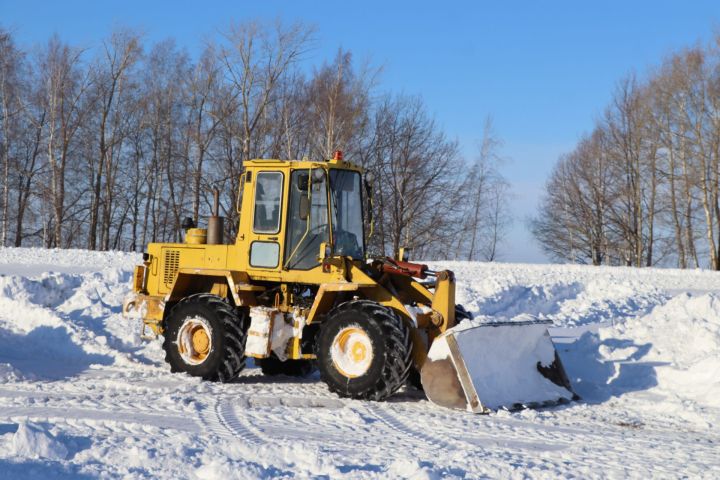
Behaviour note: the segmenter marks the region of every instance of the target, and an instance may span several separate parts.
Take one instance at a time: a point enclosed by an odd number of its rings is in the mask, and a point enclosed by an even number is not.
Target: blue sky
[[[709,42],[720,25],[720,2],[623,1],[431,2],[399,2],[367,0],[352,2],[254,0],[250,1],[64,1],[0,0],[0,24],[12,30],[24,47],[43,42],[55,31],[67,41],[92,49],[118,24],[142,29],[150,42],[172,37],[192,53],[200,50],[203,40],[225,28],[230,20],[265,19],[301,20],[317,28],[315,47],[305,60],[314,65],[332,57],[339,47],[351,50],[359,60],[366,59],[384,68],[378,89],[420,95],[449,136],[459,139],[465,157],[472,158],[486,115],[494,117],[496,130],[505,143],[501,154],[510,159],[503,171],[513,186],[515,223],[500,255],[504,261],[542,262],[547,260],[525,227],[525,219],[533,213],[547,176],[559,155],[572,149],[579,137],[590,129],[607,104],[617,81],[633,69],[641,75],[672,51],[701,42]]]

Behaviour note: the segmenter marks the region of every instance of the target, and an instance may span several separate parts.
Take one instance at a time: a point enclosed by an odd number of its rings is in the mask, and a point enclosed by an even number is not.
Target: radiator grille
[[[178,271],[179,266],[180,252],[179,250],[165,250],[164,259],[164,283],[169,286],[173,284],[176,275]]]

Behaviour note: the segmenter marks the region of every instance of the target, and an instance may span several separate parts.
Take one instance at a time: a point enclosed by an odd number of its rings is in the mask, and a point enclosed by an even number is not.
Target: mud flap
[[[441,335],[434,340],[425,363],[421,371],[421,382],[429,400],[440,406],[480,413],[484,413],[501,408],[512,409],[553,405],[570,401],[578,398],[574,393],[547,330],[550,321],[537,321],[482,323],[475,321],[466,321]]]

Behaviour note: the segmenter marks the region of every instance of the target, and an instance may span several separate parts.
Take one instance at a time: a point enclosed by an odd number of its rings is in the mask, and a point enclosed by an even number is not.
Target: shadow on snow
[[[587,332],[574,343],[558,345],[558,352],[575,391],[587,403],[601,403],[630,392],[647,390],[658,385],[655,367],[668,365],[668,362],[646,361],[642,360],[652,348],[652,343],[636,343],[629,339],[620,339],[612,338],[600,340],[595,333]],[[601,350],[622,352],[619,357],[610,360],[603,357]]]
[[[23,376],[31,379],[58,380],[70,378],[86,370],[92,365],[109,365],[113,363],[113,358],[107,355],[88,353],[74,342],[65,328],[57,327],[42,326],[36,328],[27,334],[16,334],[0,328],[0,363],[8,363]]]

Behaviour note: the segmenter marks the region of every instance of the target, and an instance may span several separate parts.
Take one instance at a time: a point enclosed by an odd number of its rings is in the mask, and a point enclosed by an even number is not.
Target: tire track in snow
[[[414,442],[419,440],[436,449],[451,450],[463,449],[480,450],[516,448],[538,451],[557,451],[569,447],[569,442],[550,441],[538,437],[538,441],[529,441],[525,438],[516,438],[515,434],[511,436],[473,433],[469,434],[465,429],[459,428],[464,425],[456,425],[453,430],[445,428],[429,427],[424,430],[418,429],[408,424],[402,415],[390,408],[385,408],[375,405],[369,405],[368,412],[372,415],[399,434]],[[461,411],[456,415],[464,415]]]
[[[632,446],[642,451],[655,449],[660,445],[679,448],[690,443],[696,443],[698,437],[703,437],[707,443],[698,444],[700,448],[713,448],[709,446],[720,442],[720,438],[715,436],[708,438],[707,433],[683,432],[669,426],[667,429],[642,425],[638,427],[613,423],[611,418],[593,417],[576,417],[567,419],[585,422],[584,426],[573,423],[564,425],[552,424],[509,418],[488,418],[484,424],[486,428],[500,429],[503,435],[524,438],[530,438],[540,441],[550,438],[571,444],[594,444],[601,438],[606,446],[625,446],[628,437],[632,437]],[[592,425],[592,429],[587,428]]]
[[[366,419],[365,425],[348,425],[340,415],[330,418],[332,425],[327,424],[329,419],[321,420],[307,408],[307,415],[300,417],[313,419],[305,424],[298,424],[297,416],[287,414],[287,403],[296,403],[295,408],[305,408],[296,399],[249,397],[234,397],[217,400],[214,404],[203,411],[203,423],[220,436],[237,438],[253,445],[299,441],[315,443],[319,446],[346,450],[356,443],[361,447],[372,443],[378,435],[377,425],[369,425]],[[366,417],[382,426],[386,434],[397,438],[397,443],[405,445],[409,443],[422,449],[445,450],[468,449],[481,450],[512,447],[543,451],[556,451],[568,447],[567,442],[550,442],[538,435],[538,442],[523,440],[515,435],[474,435],[470,438],[458,438],[458,430],[434,429],[427,431],[412,427],[396,412],[390,408],[362,402],[360,408],[354,405],[349,409],[361,417]],[[312,399],[304,398],[304,402],[312,402]],[[272,410],[282,405],[282,410]],[[238,408],[246,410],[239,413]]]
[[[255,446],[262,446],[268,442],[251,430],[243,418],[239,417],[236,413],[232,403],[226,399],[217,399],[205,410],[211,415],[204,415],[203,419],[212,431],[225,438],[233,438],[238,439]]]
[[[398,412],[372,404],[367,407],[369,413],[407,439],[414,446],[420,440],[432,447],[434,451],[440,450],[446,452],[460,451],[475,452],[483,456],[516,465],[525,465],[527,453],[521,453],[517,450],[530,450],[536,453],[546,452],[550,454],[572,447],[572,438],[564,438],[559,443],[557,435],[549,442],[541,425],[540,428],[531,424],[532,428],[521,431],[510,430],[497,432],[495,422],[489,422],[482,426],[493,429],[487,434],[479,434],[475,431],[462,438],[457,438],[458,432],[467,435],[467,428],[477,428],[478,425],[454,422],[450,419],[442,417],[439,422],[444,423],[448,422],[455,423],[453,431],[446,427],[440,428],[435,424],[431,425],[418,419],[418,412],[406,412],[410,415],[403,416],[403,412]],[[601,472],[607,463],[601,458],[592,458],[582,463],[591,471]],[[635,470],[634,466],[644,463],[642,456],[630,454],[627,458],[630,467],[618,462],[619,469]],[[423,430],[410,426],[405,419],[413,418],[417,424],[425,424],[427,428]],[[562,464],[562,453],[558,461],[548,459],[544,460],[556,467]],[[464,415],[460,411],[456,415]]]
[[[466,427],[465,441],[482,447],[489,456],[515,465],[525,465],[528,457],[538,458],[537,454],[548,454],[545,460],[561,471],[570,459],[576,471],[601,472],[611,477],[628,475],[642,477],[648,470],[648,452],[662,448],[667,454],[680,449],[683,441],[666,435],[655,436],[653,431],[632,431],[624,427],[598,427],[597,422],[584,425],[561,426],[514,419],[490,417],[479,419],[479,424],[474,422],[457,424],[456,428]],[[442,417],[430,427],[442,435],[450,435],[457,432],[445,426],[449,421]],[[661,464],[651,466],[654,474],[671,477],[677,475],[678,471]],[[712,448],[706,445],[693,452],[699,457],[705,457],[705,462],[710,462],[714,455]],[[597,450],[594,455],[578,454],[596,446]],[[478,433],[478,428],[485,433]]]
[[[436,449],[449,449],[455,446],[457,442],[449,442],[443,436],[435,435],[434,431],[432,436],[421,430],[409,426],[398,418],[398,416],[390,412],[390,408],[381,408],[374,404],[369,403],[364,409],[367,413],[388,427],[397,434],[415,443],[419,440]]]
[[[348,421],[345,415],[332,416],[318,415],[318,408],[338,409],[346,407],[342,401],[324,398],[270,397],[238,397],[216,399],[214,405],[204,410],[203,421],[210,429],[224,437],[231,436],[256,446],[272,443],[277,444],[298,442],[313,443],[321,450],[332,448],[345,451],[355,443],[360,448],[372,442],[376,433],[362,420],[358,425]],[[297,410],[304,409],[306,413],[302,415],[288,415],[288,408]]]
[[[567,427],[514,419],[490,418],[482,420],[482,428],[490,430],[487,435],[478,435],[474,431],[468,435],[474,441],[488,441],[487,447],[495,450],[500,457],[522,463],[522,457],[512,452],[517,448],[527,447],[543,451],[553,452],[555,445],[564,445],[568,452],[557,451],[560,460],[565,456],[576,457],[579,451],[584,451],[590,446],[600,446],[595,455],[572,460],[575,467],[582,467],[594,472],[606,471],[611,476],[621,472],[625,475],[647,472],[647,453],[661,448],[669,454],[682,448],[692,438],[672,437],[669,432],[640,429],[636,431],[622,426],[597,428],[597,421],[589,422],[584,429],[575,424]],[[703,457],[709,462],[715,455],[712,445],[698,445],[692,456]],[[677,475],[677,471],[662,465],[653,465],[653,472],[670,476]],[[441,426],[437,429],[445,434],[449,430]]]
[[[257,446],[269,444],[288,444],[299,441],[317,445],[320,451],[341,453],[354,450],[356,441],[359,448],[370,446],[380,435],[389,444],[405,445],[423,456],[430,452],[474,451],[482,455],[519,465],[525,464],[527,452],[557,454],[559,458],[547,458],[543,460],[555,468],[562,468],[566,455],[560,451],[567,449],[570,456],[584,445],[604,444],[597,456],[586,457],[574,463],[590,472],[610,471],[614,474],[638,474],[647,471],[647,451],[669,440],[663,432],[649,431],[650,438],[643,438],[643,431],[635,433],[624,428],[603,428],[599,431],[589,431],[576,426],[562,427],[515,419],[485,418],[478,425],[476,416],[440,417],[429,423],[417,417],[433,416],[408,409],[398,409],[390,405],[365,402],[332,402],[338,414],[319,418],[309,406],[320,407],[327,412],[326,399],[288,396],[272,397],[248,396],[218,399],[214,408],[227,434]],[[366,425],[348,424],[338,405],[349,408],[347,413],[355,412],[379,423]],[[694,452],[701,457],[712,458],[712,447],[705,445]],[[673,470],[656,464],[653,471],[662,475],[673,475]],[[667,445],[667,450],[685,440],[676,438]],[[289,414],[288,408],[306,410],[303,414]],[[628,434],[634,437],[631,445],[626,444]],[[416,424],[428,425],[426,429],[417,429]],[[607,438],[616,439],[608,444]],[[450,423],[455,429],[444,426]]]
[[[559,468],[563,466],[564,459],[576,457],[579,450],[583,450],[589,445],[602,445],[596,456],[586,456],[579,460],[573,459],[573,463],[594,472],[600,472],[610,468],[616,473],[621,472],[635,474],[647,471],[647,452],[661,447],[669,452],[681,448],[683,442],[690,440],[676,438],[667,444],[672,437],[664,432],[657,436],[654,431],[644,432],[632,432],[623,427],[603,428],[599,431],[570,427],[562,427],[512,419],[482,418],[457,413],[458,417],[454,419],[443,415],[433,421],[423,412],[391,408],[372,404],[367,407],[369,413],[417,446],[418,439],[432,447],[434,451],[474,451],[481,455],[518,465],[523,465],[528,455],[552,455],[545,460]],[[710,462],[714,454],[712,445],[701,445],[694,453],[706,462]],[[673,475],[673,470],[656,464],[653,469],[660,474]],[[628,436],[632,436],[631,444],[627,444]],[[425,425],[422,430],[413,425]],[[645,433],[649,433],[650,438],[643,438]]]
[[[473,451],[484,457],[517,465],[524,465],[528,454],[558,451],[558,458],[545,458],[546,467],[562,468],[564,458],[573,458],[588,445],[600,445],[597,455],[572,460],[575,466],[586,471],[606,471],[619,475],[647,472],[647,451],[660,449],[668,454],[698,437],[708,438],[700,433],[671,431],[661,427],[633,429],[613,426],[609,418],[570,415],[561,425],[517,418],[484,417],[424,409],[419,405],[377,404],[298,394],[294,389],[279,389],[273,393],[234,395],[211,393],[216,399],[203,409],[174,411],[178,406],[197,404],[197,392],[186,391],[158,397],[149,402],[138,402],[136,394],[104,390],[77,390],[73,387],[61,393],[24,389],[0,389],[0,404],[9,401],[0,411],[39,421],[50,420],[99,435],[170,436],[179,431],[203,434],[209,431],[224,438],[240,440],[249,445],[290,445],[294,442],[306,442],[329,454],[345,455],[355,449],[374,445],[379,437],[384,439],[385,448],[403,445],[422,457],[432,457],[438,452]],[[713,445],[703,443],[696,445],[691,457],[684,455],[675,460],[690,466],[697,462],[712,464]],[[655,473],[671,476],[674,471],[661,464],[653,467]],[[186,417],[190,414],[200,416],[191,426]],[[349,419],[354,413],[365,417],[365,422]],[[565,454],[559,451],[569,447]]]
[[[77,407],[81,409],[105,411],[120,411],[132,415],[139,413],[162,416],[173,415],[185,415],[188,411],[177,408],[177,403],[168,397],[156,398],[151,401],[138,402],[138,395],[105,391],[86,393],[88,392],[71,391],[56,393],[39,390],[9,390],[0,388],[0,406],[13,407],[53,408]]]
[[[193,433],[200,433],[200,428],[195,420],[184,417],[164,415],[156,415],[112,409],[104,410],[91,408],[73,407],[66,408],[50,407],[43,405],[36,406],[3,406],[0,412],[0,418],[12,421],[16,419],[27,419],[41,421],[51,421],[55,423],[71,423],[75,421],[83,421],[104,424],[104,429],[117,430],[126,430],[135,433],[146,433],[146,427],[152,427],[161,431],[168,429]]]

